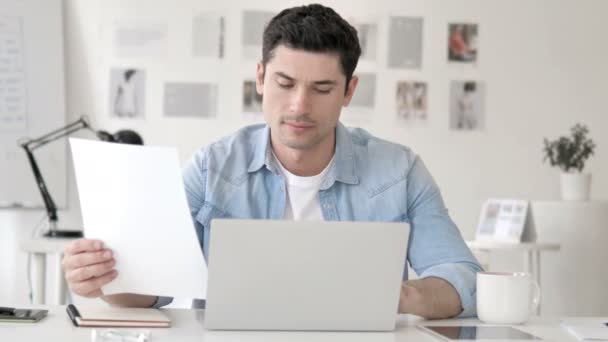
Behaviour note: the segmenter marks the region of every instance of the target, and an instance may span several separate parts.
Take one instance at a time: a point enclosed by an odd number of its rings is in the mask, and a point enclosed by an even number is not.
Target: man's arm
[[[404,281],[402,284],[399,305],[399,313],[412,314],[421,316],[427,319],[441,319],[453,317],[459,315],[462,311],[462,307],[459,295],[455,288],[448,282],[440,278],[433,277]]]
[[[421,160],[415,156],[407,176],[408,217],[411,228],[408,252],[408,259],[420,280],[405,281],[402,287],[401,299],[399,304],[400,312],[416,314],[428,318],[468,317],[476,315],[476,273],[483,270],[463,240],[458,228],[451,219],[445,206],[438,187]]]

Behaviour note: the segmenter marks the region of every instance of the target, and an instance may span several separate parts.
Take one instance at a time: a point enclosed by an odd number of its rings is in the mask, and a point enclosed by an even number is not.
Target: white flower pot
[[[561,173],[560,182],[561,180],[561,194],[562,200],[575,201],[585,201],[589,200],[590,194],[591,174],[587,173]]]

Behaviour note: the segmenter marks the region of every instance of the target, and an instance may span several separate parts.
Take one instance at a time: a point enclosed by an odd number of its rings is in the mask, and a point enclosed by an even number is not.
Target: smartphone
[[[0,322],[11,322],[30,323],[37,322],[44,318],[48,314],[48,310],[21,309],[15,309],[11,312],[13,313],[5,312],[0,313]]]

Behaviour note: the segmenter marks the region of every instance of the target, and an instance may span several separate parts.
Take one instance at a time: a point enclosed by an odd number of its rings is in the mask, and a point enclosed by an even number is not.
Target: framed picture
[[[522,241],[522,235],[528,219],[529,203],[527,200],[508,199],[489,199],[483,204],[476,234],[476,240],[481,241],[488,241],[503,242],[518,243]]]
[[[448,61],[452,63],[474,63],[477,61],[478,53],[478,25],[474,23],[450,23],[448,26]]]

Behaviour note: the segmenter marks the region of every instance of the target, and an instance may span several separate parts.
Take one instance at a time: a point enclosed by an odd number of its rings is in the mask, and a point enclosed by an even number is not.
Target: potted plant
[[[571,129],[571,137],[562,136],[552,142],[546,138],[544,140],[544,150],[545,155],[543,161],[549,161],[550,165],[559,167],[562,171],[560,179],[561,181],[561,195],[563,200],[576,200],[583,201],[589,199],[591,180],[591,174],[587,173],[582,173],[586,160],[593,154],[596,145],[587,135],[589,131],[586,126],[579,124],[575,124]]]

